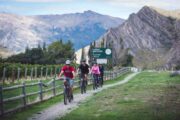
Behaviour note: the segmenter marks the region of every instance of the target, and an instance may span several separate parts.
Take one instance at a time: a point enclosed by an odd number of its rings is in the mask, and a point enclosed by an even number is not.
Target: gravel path
[[[87,93],[82,95],[83,94],[75,94],[74,97],[74,101],[71,103],[67,105],[63,105],[65,104],[62,102],[61,102],[50,107],[44,110],[39,112],[36,114],[35,114],[29,118],[27,119],[30,120],[56,120],[54,119],[59,118],[70,112],[75,109],[79,107],[77,106],[81,105],[79,104],[85,101],[90,97],[94,95],[92,94],[99,92],[103,90],[114,86],[123,84],[128,82],[132,78],[138,74],[139,73],[135,73],[131,74],[123,80],[119,82],[112,84],[108,85],[104,85],[103,88],[98,88],[98,89],[94,91],[94,90],[87,91]]]

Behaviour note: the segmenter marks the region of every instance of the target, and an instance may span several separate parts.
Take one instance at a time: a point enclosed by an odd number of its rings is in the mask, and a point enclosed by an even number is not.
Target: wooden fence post
[[[109,77],[109,71],[107,71],[107,81]]]
[[[3,89],[1,85],[0,87],[0,107],[2,117],[4,113],[3,100]]]
[[[57,72],[57,68],[56,66],[54,71],[55,77]]]
[[[111,79],[111,71],[109,71],[109,79]]]
[[[111,72],[112,74],[111,70],[109,76],[110,74],[110,81],[112,79],[112,75]]]
[[[108,71],[106,71],[106,80],[108,80]]]
[[[18,66],[18,76],[17,77],[19,82],[20,78],[20,74],[21,70]]]
[[[25,86],[26,88],[25,83],[26,82],[23,82],[22,91],[23,98],[23,102],[24,108],[26,105],[26,91]]]
[[[46,80],[47,78],[48,72],[48,68],[46,66]]]
[[[41,102],[43,100],[43,96],[42,85],[42,81],[40,79],[39,84],[39,98]]]
[[[43,68],[41,66],[41,79],[43,76]]]
[[[31,81],[33,78],[33,68],[31,68]]]
[[[112,74],[113,79],[115,79],[115,69],[114,71],[113,69]]]
[[[53,69],[51,67],[50,77],[52,77],[52,71]]]
[[[55,96],[56,95],[55,84],[55,77],[53,80],[52,86],[53,84],[52,88],[53,87],[52,91],[53,89],[53,95]]]
[[[27,79],[27,66],[25,69],[25,79]]]
[[[13,84],[15,80],[15,70],[16,69],[12,68],[12,80]]]
[[[35,67],[35,78],[37,78],[37,67]]]
[[[3,84],[4,84],[6,77],[6,70],[7,70],[4,66],[3,71]]]

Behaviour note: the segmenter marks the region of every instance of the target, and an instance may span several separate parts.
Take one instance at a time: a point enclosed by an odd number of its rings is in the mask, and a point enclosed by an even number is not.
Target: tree
[[[104,48],[105,44],[105,39],[103,38],[101,42],[101,48]]]
[[[65,59],[70,58],[68,59],[73,59],[75,58],[74,53],[73,45],[71,41],[66,42],[68,43],[63,43],[62,40],[59,40],[52,43],[48,46],[48,48],[46,47],[46,43],[43,44],[43,48],[41,48],[40,43],[37,48],[28,49],[30,48],[27,45],[25,52],[23,53],[21,53],[8,57],[6,61],[9,62],[16,62],[30,64],[51,64],[60,63],[64,63]]]
[[[45,51],[46,53],[46,42],[43,43],[43,49],[42,47],[44,53]]]
[[[25,53],[28,53],[29,51],[29,47],[27,46],[26,45]]]
[[[63,43],[60,39],[60,41],[52,42],[54,43],[50,44],[48,48],[48,52],[49,60],[53,62],[54,63],[63,63],[67,58],[72,59],[74,58],[74,52],[73,45],[71,41],[66,42],[68,43]]]

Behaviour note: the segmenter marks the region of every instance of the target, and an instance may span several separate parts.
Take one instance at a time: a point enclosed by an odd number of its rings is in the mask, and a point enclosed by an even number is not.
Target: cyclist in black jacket
[[[83,75],[84,76],[86,81],[86,85],[87,83],[87,77],[90,70],[90,68],[88,64],[86,64],[86,60],[82,60],[80,65],[77,70],[77,72],[78,74],[80,70],[81,79]]]

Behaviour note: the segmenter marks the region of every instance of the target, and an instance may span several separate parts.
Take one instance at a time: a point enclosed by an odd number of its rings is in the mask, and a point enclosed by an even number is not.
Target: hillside
[[[28,46],[31,48],[36,46],[45,42],[49,44],[56,40],[61,39],[63,39],[65,43],[67,40],[71,40],[74,44],[74,49],[78,49],[86,45],[100,37],[103,34],[110,28],[112,27],[116,27],[121,24],[124,20],[122,19],[96,13],[92,11],[86,11],[83,13],[66,14],[62,15],[47,15],[27,16],[23,16],[11,14],[1,13],[0,16],[0,45],[14,53],[24,51],[25,47]]]
[[[116,28],[112,28],[97,41],[97,46],[102,46],[102,42],[105,47],[112,47],[113,51],[114,64],[118,65],[121,64],[121,65],[126,61],[125,57],[129,54],[133,56],[133,64],[138,67],[145,68],[164,68],[171,69],[169,68],[180,66],[180,57],[179,59],[180,49],[179,45],[180,39],[180,20],[173,15],[173,11],[168,12],[164,12],[153,8],[145,6],[138,13],[134,14],[134,13],[129,16],[128,20],[126,20],[123,24]],[[168,15],[167,13],[171,13],[171,16],[170,14]],[[175,14],[177,15],[177,10]]]

